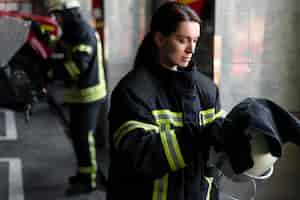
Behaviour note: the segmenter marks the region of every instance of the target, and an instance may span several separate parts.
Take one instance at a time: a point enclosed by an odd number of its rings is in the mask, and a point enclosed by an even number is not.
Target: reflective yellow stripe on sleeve
[[[157,133],[158,133],[159,129],[160,128],[154,125],[132,120],[125,123],[118,129],[117,130],[114,134],[113,141],[116,148],[118,148],[119,145],[122,138],[132,131],[138,129],[142,129],[146,131],[153,131]]]
[[[171,130],[167,129],[165,130],[161,130],[160,134],[163,147],[165,154],[169,164],[172,171],[176,171],[177,170],[185,167],[186,165],[183,158],[174,130]]]
[[[209,109],[200,111],[199,116],[200,121],[200,125],[205,125],[212,122],[213,120],[214,122],[215,116],[215,108],[211,108]]]
[[[75,51],[84,52],[88,54],[92,54],[93,50],[92,46],[83,44],[79,44],[81,45],[78,45],[72,48],[72,52],[77,52]]]
[[[45,24],[41,24],[41,28],[43,32],[46,31],[51,32],[55,31],[55,26]]]
[[[185,4],[189,4],[195,2],[197,0],[178,0],[178,2]]]
[[[78,78],[79,73],[80,75],[80,71],[77,66],[75,62],[71,61],[66,61],[65,60],[64,65],[70,76],[72,80],[77,80]]]
[[[183,119],[183,114],[181,113],[173,112],[169,110],[153,110],[152,113],[156,121],[156,123],[160,125],[165,124],[171,124],[176,127],[181,127],[183,126],[182,117]]]
[[[176,171],[177,170],[185,167],[186,165],[182,155],[178,141],[175,132],[171,127],[182,127],[183,125],[182,119],[183,117],[182,113],[178,112],[173,112],[169,110],[154,110],[152,113],[155,119],[157,124],[159,124],[160,130],[160,135],[163,146],[164,151],[169,164],[172,171]]]
[[[225,111],[221,109],[218,113],[215,113],[215,108],[211,108],[209,109],[200,111],[199,114],[199,124],[201,125],[199,126],[208,124],[214,121],[215,119],[219,118],[224,117],[226,113]]]
[[[175,131],[165,127],[170,127],[166,124],[163,124],[159,126],[160,127],[150,124],[148,124],[136,121],[129,121],[125,123],[115,132],[113,139],[114,144],[117,149],[119,145],[121,140],[129,133],[134,130],[138,129],[142,129],[146,131],[148,131],[152,133],[159,133],[164,151],[169,164],[172,171],[176,171],[177,170],[185,167],[185,162],[179,146],[175,132]]]
[[[218,113],[215,114],[215,119],[225,117],[226,113],[226,110],[225,112],[222,108]]]

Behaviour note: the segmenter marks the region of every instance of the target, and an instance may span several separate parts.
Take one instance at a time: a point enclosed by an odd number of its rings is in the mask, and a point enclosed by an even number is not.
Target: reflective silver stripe
[[[102,97],[106,96],[107,92],[106,87],[106,81],[105,77],[103,61],[102,54],[102,47],[101,43],[100,38],[97,32],[96,31],[95,35],[97,42],[97,46],[98,62],[98,71],[100,86],[101,93],[106,94]]]
[[[173,112],[169,110],[153,110],[152,113],[155,119],[157,124],[171,124],[176,127],[182,127],[183,125],[182,118],[183,120],[183,114],[178,112]]]
[[[182,118],[182,113],[177,112],[173,112],[169,110],[153,110],[152,113],[156,121],[160,128],[160,134],[161,140],[165,154],[166,157],[172,171],[176,171],[177,170],[185,167],[185,162],[179,146],[175,132],[172,128],[171,125],[175,127],[182,127],[183,125]]]
[[[215,119],[220,118],[224,118],[226,114],[226,111],[222,109],[217,113],[216,112]]]
[[[122,126],[120,126],[114,134],[113,139],[114,144],[117,149],[120,143],[120,142],[126,135],[134,130],[138,129],[142,129],[146,131],[148,131],[152,133],[158,133],[160,128],[152,124],[149,124],[137,121],[132,120],[132,121],[125,122]]]
[[[169,128],[168,125],[163,124],[161,127],[160,133],[161,139],[163,146],[164,151],[169,164],[172,171],[176,171],[177,170],[185,167],[185,163],[178,144],[175,132],[173,131],[175,130],[170,130],[170,126]]]
[[[186,164],[184,160],[183,156],[180,149],[179,143],[178,143],[176,135],[174,130],[170,130],[169,134],[172,142],[171,143],[173,147],[174,151],[174,158],[176,158],[178,169],[183,168],[187,165]]]
[[[154,181],[153,190],[152,200],[167,200],[168,183],[168,175],[166,175],[160,179],[157,179]]]
[[[210,109],[200,111],[199,114],[199,124],[201,125],[205,125],[212,122],[213,121],[218,118],[220,118],[224,117],[226,113],[225,112],[225,111],[221,109],[218,113],[215,113],[215,108],[208,108]]]
[[[103,90],[102,86],[98,84],[98,85],[91,87],[83,89],[75,88],[77,87],[69,88],[65,88],[64,93],[64,98],[66,102],[73,103],[77,103],[92,102],[100,99],[106,96],[106,90]]]
[[[97,167],[96,152],[96,148],[95,139],[93,131],[89,131],[88,138],[89,147],[91,162],[92,168],[91,177],[92,183],[91,183],[93,187],[96,187],[96,175],[97,169],[98,165]]]
[[[200,121],[200,125],[205,125],[213,121],[214,121],[215,117],[215,108],[211,108],[206,110],[201,110],[199,114]]]
[[[89,149],[91,166],[85,167],[79,167],[79,172],[81,173],[90,175],[91,179],[91,185],[94,187],[96,187],[97,165],[96,156],[96,152],[94,136],[92,131],[90,131],[88,135],[88,137]]]
[[[206,182],[207,180],[208,185],[208,189],[206,197],[206,200],[210,200],[211,199],[211,195],[212,189],[214,178],[210,177],[205,177]]]
[[[83,103],[92,102],[103,98],[107,95],[106,84],[102,60],[102,49],[98,34],[96,33],[97,42],[98,64],[98,77],[99,81],[97,85],[82,89],[75,87],[69,88],[65,88],[65,92],[64,97],[65,101],[69,103]]]

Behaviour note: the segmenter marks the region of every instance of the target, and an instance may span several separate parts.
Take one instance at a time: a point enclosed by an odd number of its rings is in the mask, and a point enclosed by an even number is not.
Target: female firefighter
[[[138,51],[133,69],[122,79],[112,93],[111,106],[109,117],[111,152],[111,162],[108,181],[107,196],[109,200],[127,199],[136,200],[144,199],[160,200],[177,200],[212,199],[217,198],[213,190],[213,178],[206,175],[208,152],[211,145],[215,145],[213,130],[217,130],[222,122],[218,92],[217,88],[211,80],[196,70],[192,58],[197,41],[200,36],[200,20],[196,13],[188,7],[177,2],[167,2],[158,9],[152,18],[150,31],[144,39]]]

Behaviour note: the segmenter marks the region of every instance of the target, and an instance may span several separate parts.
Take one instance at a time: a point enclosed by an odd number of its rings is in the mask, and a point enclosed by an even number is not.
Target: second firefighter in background
[[[67,189],[67,194],[73,194],[90,192],[96,189],[97,163],[96,159],[95,132],[97,124],[97,119],[99,110],[101,103],[105,98],[107,94],[106,89],[106,81],[104,75],[100,38],[97,33],[84,19],[79,10],[81,4],[76,0],[49,0],[48,8],[49,13],[58,21],[62,29],[62,35],[58,42],[60,49],[64,55],[62,59],[54,60],[51,61],[52,66],[49,75],[56,79],[63,80],[65,85],[64,94],[64,100],[69,107],[70,121],[70,134],[77,160],[77,165],[75,174],[69,178],[69,186]]]

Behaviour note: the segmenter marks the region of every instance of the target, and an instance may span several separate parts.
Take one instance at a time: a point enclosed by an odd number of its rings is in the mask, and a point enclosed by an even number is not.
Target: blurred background
[[[247,97],[258,97],[267,98],[275,102],[296,116],[300,118],[300,69],[298,65],[298,59],[300,55],[300,44],[298,40],[298,32],[300,35],[300,24],[298,16],[300,16],[300,2],[296,0],[203,0],[177,0],[190,6],[199,14],[203,21],[202,33],[195,56],[200,71],[215,81],[220,90],[222,106],[226,111],[230,111],[232,107]],[[108,89],[110,93],[121,78],[131,69],[138,46],[147,32],[151,16],[156,8],[166,0],[81,0],[82,10],[85,16],[101,35],[105,68],[108,84]],[[299,200],[300,192],[299,188],[300,182],[300,153],[299,148],[293,144],[287,144],[284,149],[282,158],[276,163],[274,174],[270,179],[256,183],[256,200]],[[46,15],[46,1],[36,0],[0,0],[0,11],[14,11],[36,15]],[[248,200],[254,189],[252,183],[239,184],[223,179],[221,187],[224,192],[231,195],[237,199]],[[107,144],[103,145],[107,140],[107,123],[105,120],[99,123],[98,131],[103,133],[98,140],[103,151],[100,157],[103,176],[106,177],[109,160],[107,153]],[[105,118],[109,107],[109,98],[99,117]],[[60,88],[58,83],[56,91],[58,102],[60,99]],[[3,42],[1,50],[0,54],[4,54],[7,48]],[[0,31],[4,34],[6,30],[2,25]],[[27,193],[34,192],[27,188]],[[105,188],[101,197],[105,196]],[[12,41],[6,41],[8,46]],[[34,199],[28,194],[28,199]],[[0,188],[0,199],[2,194]],[[0,152],[5,150],[0,148]],[[10,195],[6,192],[6,197]]]

